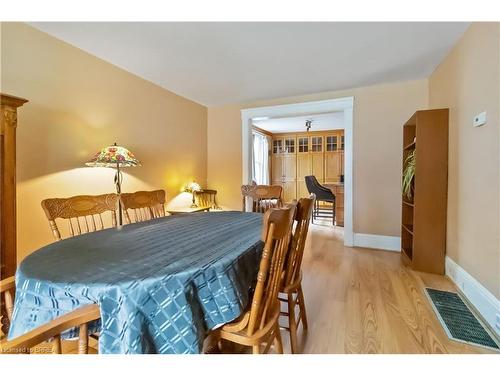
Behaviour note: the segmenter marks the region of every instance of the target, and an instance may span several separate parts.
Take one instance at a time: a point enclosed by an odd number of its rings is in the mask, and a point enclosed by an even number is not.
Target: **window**
[[[326,139],[326,151],[337,151],[337,136],[327,136]]]
[[[322,150],[322,137],[311,137],[312,149],[311,151],[316,152],[321,152]]]
[[[259,133],[253,133],[253,152],[252,156],[253,160],[252,168],[253,180],[258,184],[268,185],[269,181],[268,141],[266,136]],[[273,153],[274,151],[275,144],[273,140]]]

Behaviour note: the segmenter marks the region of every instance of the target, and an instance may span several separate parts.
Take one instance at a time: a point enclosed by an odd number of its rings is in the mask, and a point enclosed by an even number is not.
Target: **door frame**
[[[258,117],[288,117],[309,115],[343,111],[344,115],[344,133],[345,139],[344,164],[344,245],[352,247],[354,242],[353,225],[353,118],[354,96],[325,100],[261,107],[241,109],[242,129],[242,183],[247,184],[251,183],[252,157],[252,128],[251,119]]]

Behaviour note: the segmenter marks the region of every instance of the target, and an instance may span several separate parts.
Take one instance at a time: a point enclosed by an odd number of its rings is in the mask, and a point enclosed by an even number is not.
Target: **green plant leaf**
[[[411,202],[412,198],[412,191],[413,183],[415,175],[415,165],[416,167],[415,158],[416,150],[414,149],[408,154],[404,162],[404,166],[402,182],[402,190],[403,196],[406,196]]]

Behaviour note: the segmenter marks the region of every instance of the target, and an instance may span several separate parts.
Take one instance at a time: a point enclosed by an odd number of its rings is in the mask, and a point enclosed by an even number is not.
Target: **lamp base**
[[[198,207],[195,200],[195,194],[196,193],[192,192],[192,203],[190,207],[191,208],[196,208]]]

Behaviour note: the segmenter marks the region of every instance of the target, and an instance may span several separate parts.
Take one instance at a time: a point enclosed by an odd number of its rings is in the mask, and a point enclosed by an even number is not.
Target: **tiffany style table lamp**
[[[195,193],[202,190],[199,184],[193,181],[194,182],[189,183],[187,187],[185,189],[186,192],[190,192],[192,195],[192,203],[190,207],[191,208],[196,208],[198,207],[195,200]]]

